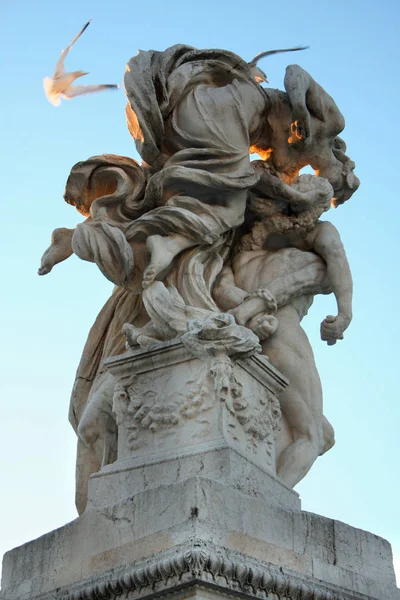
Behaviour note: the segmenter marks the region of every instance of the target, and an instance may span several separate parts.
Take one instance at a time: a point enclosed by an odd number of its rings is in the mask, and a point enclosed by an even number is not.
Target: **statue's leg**
[[[320,439],[321,435],[315,428],[315,424],[304,400],[301,391],[292,389],[290,392],[286,390],[280,396],[281,407],[284,415],[287,419],[293,436],[293,441],[280,455],[277,461],[277,474],[288,486],[293,487],[303,479],[310,469],[318,456],[322,454]]]
[[[93,448],[86,446],[79,437],[78,437],[76,467],[76,474],[75,472],[76,482],[75,503],[79,516],[83,513],[87,505],[88,489],[88,482],[91,474],[99,471],[101,467],[101,463],[99,461]]]
[[[38,275],[44,275],[49,273],[55,265],[70,257],[73,252],[71,243],[73,234],[76,229],[58,228],[53,231],[51,238],[51,244],[44,253],[41,258],[41,265],[38,271]]]
[[[98,380],[94,383],[86,406],[79,423],[77,431],[78,436],[87,447],[92,448],[95,453],[98,463],[101,467],[113,460],[115,452],[115,444],[113,440],[113,433],[116,437],[116,432],[114,420],[112,413],[112,405],[115,382],[114,378],[110,372],[106,371],[99,376]]]
[[[322,390],[311,347],[305,333],[299,323],[299,317],[295,309],[291,305],[278,310],[277,315],[279,326],[276,334],[263,343],[263,352],[268,355],[270,361],[277,368],[289,379],[290,385],[279,397],[283,415],[291,431],[292,439],[277,458],[277,473],[287,485],[293,487],[304,477],[324,448],[322,404]]]
[[[322,422],[324,445],[321,454],[323,454],[332,448],[335,444],[335,435],[334,430],[332,426],[325,416],[323,416],[323,424]]]
[[[146,289],[158,276],[162,275],[163,271],[169,268],[174,258],[182,251],[196,245],[195,241],[180,235],[171,235],[166,237],[156,234],[147,238],[146,244],[150,254],[150,261],[144,272],[143,279],[143,288]]]

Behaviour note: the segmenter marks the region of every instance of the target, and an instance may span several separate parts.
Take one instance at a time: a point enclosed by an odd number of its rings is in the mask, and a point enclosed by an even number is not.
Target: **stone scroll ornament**
[[[277,463],[277,473],[291,487],[305,475],[317,457],[334,445],[334,431],[322,413],[322,394],[311,348],[300,324],[316,294],[334,294],[338,310],[321,321],[321,339],[331,345],[341,340],[352,319],[352,277],[339,232],[330,222],[319,220],[323,213],[348,201],[360,185],[344,141],[340,136],[346,122],[331,96],[299,65],[289,65],[284,78],[284,91],[261,86],[267,79],[255,60],[248,62],[228,51],[176,45],[162,51],[141,51],[128,62],[124,78],[127,124],[142,160],[141,166],[131,158],[105,154],[77,163],[70,172],[64,198],[87,219],[74,229],[59,228],[53,232],[52,243],[43,255],[39,275],[44,275],[72,254],[96,264],[105,277],[117,286],[92,328],[79,366],[71,400],[70,418],[83,445],[77,486],[83,489],[91,472],[106,461],[92,448],[85,424],[95,398],[104,397],[103,413],[113,404],[111,386],[102,367],[104,359],[124,351],[125,336],[129,346],[138,348],[179,338],[206,361],[215,353],[214,384],[232,408],[237,400],[228,360],[219,355],[220,340],[211,338],[239,327],[246,328],[249,343],[255,344],[253,333],[261,342],[262,351],[291,382],[280,400],[289,435]],[[305,166],[313,168],[315,175],[299,175]],[[250,161],[250,153],[257,153],[260,160]],[[225,347],[234,349],[233,337]],[[299,398],[298,410],[290,409]],[[293,360],[286,359],[290,350]]]

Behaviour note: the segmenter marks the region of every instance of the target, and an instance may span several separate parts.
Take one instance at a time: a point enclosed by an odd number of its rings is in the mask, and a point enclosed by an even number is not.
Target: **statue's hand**
[[[303,141],[311,137],[310,115],[305,105],[298,105],[293,108],[292,117],[291,130],[292,136],[292,143],[302,140]]]
[[[329,182],[324,178],[309,174],[304,174],[295,178],[292,184],[292,188],[296,190],[297,194],[301,196],[301,201],[291,202],[292,209],[300,211],[310,206],[314,205],[319,206],[325,210],[329,209],[331,205],[331,200],[334,194],[333,189]]]
[[[273,295],[266,289],[260,289],[248,294],[239,306],[229,311],[235,318],[238,325],[245,325],[255,316],[266,313],[275,313],[277,309],[277,304]]]
[[[320,327],[322,341],[326,341],[328,345],[332,345],[336,344],[336,341],[343,339],[343,333],[347,328],[350,323],[350,319],[341,315],[337,315],[336,317],[332,315],[328,315],[321,324],[321,329]]]
[[[257,314],[263,311],[264,305],[263,301],[260,299],[254,298],[250,300],[245,300],[236,307],[228,312],[233,315],[238,325],[245,326],[248,321]]]
[[[264,313],[257,316],[250,320],[247,326],[258,336],[261,341],[265,340],[269,338],[276,333],[279,323],[277,318],[273,315]]]

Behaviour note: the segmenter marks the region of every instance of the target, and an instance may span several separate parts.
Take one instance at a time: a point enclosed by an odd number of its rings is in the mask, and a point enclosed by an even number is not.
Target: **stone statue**
[[[323,415],[321,386],[311,347],[300,323],[317,294],[335,293],[338,309],[337,316],[327,316],[321,323],[321,338],[330,345],[341,339],[352,318],[352,280],[346,256],[336,228],[319,217],[332,206],[336,207],[348,200],[360,185],[340,135],[345,122],[333,99],[299,65],[288,66],[285,77],[285,92],[261,87],[266,77],[253,60],[250,64],[225,50],[200,50],[177,44],[163,52],[141,52],[128,63],[125,75],[127,125],[143,161],[141,165],[129,158],[112,155],[96,156],[73,166],[66,185],[65,199],[87,218],[74,229],[55,229],[50,248],[44,253],[39,273],[43,275],[72,254],[95,263],[116,288],[97,318],[87,340],[72,393],[70,419],[78,434],[77,505],[80,513],[85,509],[88,476],[116,459],[118,454],[113,375],[104,366],[104,359],[123,352],[126,344],[131,351],[185,337],[192,330],[202,339],[202,323],[216,345],[222,331],[229,331],[229,340],[251,336],[252,353],[258,348],[257,337],[261,342],[262,351],[291,384],[279,397],[283,418],[280,432],[276,437],[276,473],[291,488],[303,478],[317,457],[334,445],[334,430]],[[300,175],[304,166],[311,166],[316,175]],[[220,380],[236,388],[228,372]],[[260,160],[250,161],[251,153],[258,153]]]

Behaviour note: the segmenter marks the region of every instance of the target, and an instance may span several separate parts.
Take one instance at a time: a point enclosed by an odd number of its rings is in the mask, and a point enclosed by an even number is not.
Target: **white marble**
[[[164,51],[142,51],[128,62],[125,79],[127,125],[143,162],[116,155],[95,156],[74,165],[68,178],[64,198],[86,218],[73,229],[58,228],[42,258],[40,276],[73,254],[95,264],[116,287],[91,328],[81,359],[71,398],[70,419],[78,437],[76,503],[80,516],[70,524],[8,553],[4,560],[2,600],[79,600],[167,595],[178,598],[257,597],[305,600],[385,600],[398,598],[389,543],[378,537],[336,521],[300,511],[300,498],[292,489],[307,473],[318,456],[334,446],[334,430],[323,414],[322,390],[311,347],[300,323],[317,294],[335,294],[337,313],[321,319],[321,340],[332,346],[342,338],[352,319],[352,278],[340,235],[331,223],[319,220],[323,213],[348,201],[360,185],[341,137],[345,120],[331,97],[302,67],[290,64],[285,73],[285,92],[259,86],[267,77],[257,63],[268,51],[249,63],[225,50],[201,50],[178,44]],[[312,166],[316,175],[299,175],[304,166]],[[258,153],[260,160],[251,162],[249,153]]]
[[[116,380],[113,403],[113,411],[116,415],[118,447],[117,459],[111,467],[118,469],[121,464],[130,459],[136,464],[158,461],[213,449],[230,447],[249,461],[271,475],[276,475],[275,439],[282,426],[278,395],[287,385],[287,381],[262,357],[254,356],[254,342],[241,345],[237,331],[247,331],[234,324],[219,328],[221,339],[226,338],[228,329],[236,351],[235,359],[229,359],[229,342],[224,339],[219,355],[215,352],[216,338],[212,344],[206,340],[206,345],[214,351],[207,361],[194,356],[186,349],[193,343],[200,357],[207,351],[196,347],[201,343],[196,333],[189,332],[182,338],[183,342],[170,343],[145,351],[141,350],[109,359],[106,364]]]
[[[260,86],[267,79],[258,62],[275,51],[264,52],[248,63],[228,50],[199,50],[178,44],[164,51],[142,51],[128,62],[125,79],[127,125],[143,161],[140,165],[130,158],[104,154],[75,164],[66,183],[65,199],[87,218],[74,229],[56,229],[51,244],[43,256],[39,274],[44,275],[73,253],[96,264],[107,279],[118,286],[98,317],[89,337],[79,366],[71,400],[70,419],[79,439],[77,466],[77,507],[83,511],[88,476],[117,458],[118,449],[105,439],[115,437],[116,425],[112,407],[113,382],[103,368],[103,360],[124,351],[124,332],[130,347],[144,347],[184,336],[191,321],[203,322],[223,312],[232,314],[238,324],[255,333],[262,342],[262,351],[292,383],[279,400],[289,429],[278,443],[278,475],[292,487],[304,477],[318,456],[334,446],[334,430],[323,414],[321,386],[309,343],[299,323],[317,294],[335,293],[338,314],[325,316],[321,324],[321,339],[331,345],[342,339],[352,317],[352,279],[340,235],[331,223],[318,221],[324,212],[347,201],[359,186],[354,163],[346,154],[346,145],[339,135],[344,127],[344,119],[331,96],[298,64],[286,68],[285,92]],[[102,415],[101,427],[92,428],[93,411]],[[315,175],[298,175],[307,164],[315,170]],[[250,162],[250,152],[257,153],[261,160]]]

